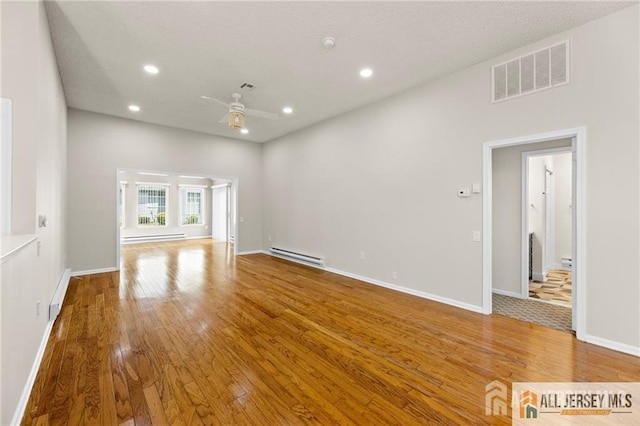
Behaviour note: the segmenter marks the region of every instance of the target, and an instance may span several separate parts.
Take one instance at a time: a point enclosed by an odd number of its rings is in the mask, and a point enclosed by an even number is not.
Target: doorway
[[[483,143],[483,185],[485,189],[483,196],[483,232],[485,236],[483,244],[483,312],[490,315],[493,311],[493,305],[492,301],[494,281],[494,277],[499,275],[496,269],[497,262],[503,262],[503,259],[497,256],[495,265],[493,250],[494,242],[499,243],[493,232],[496,211],[493,206],[494,191],[493,186],[493,158],[494,150],[520,145],[531,150],[532,144],[555,141],[562,139],[570,140],[572,156],[572,180],[573,184],[571,208],[571,236],[572,242],[571,267],[573,286],[572,304],[573,308],[571,314],[573,327],[579,340],[585,340],[586,307],[585,302],[585,270],[583,262],[585,251],[584,238],[585,216],[584,189],[584,149],[586,138],[586,128],[582,127]],[[521,220],[522,231],[516,234],[521,241],[520,258],[518,262],[518,269],[523,277],[526,271],[528,279],[528,268],[521,265],[528,265],[528,238],[521,237],[528,234],[525,220]],[[512,292],[517,296],[522,294],[522,290],[517,288]],[[523,282],[518,279],[515,284]]]
[[[238,178],[195,174],[118,168],[116,175],[116,212],[116,249],[117,269],[121,267],[121,244],[138,243],[147,243],[176,240],[185,240],[202,238],[215,239],[228,245],[227,251],[233,256],[237,255],[237,245],[234,240],[237,234],[236,207]],[[224,186],[224,197],[214,197],[214,193]],[[222,206],[214,213],[214,209],[218,204]],[[220,238],[216,239],[215,232]]]
[[[573,189],[572,156],[571,146],[559,148],[522,152],[522,190],[523,235],[521,236],[526,254],[526,270],[522,271],[522,283],[521,293],[523,297],[571,308],[573,299],[572,280],[572,197]]]

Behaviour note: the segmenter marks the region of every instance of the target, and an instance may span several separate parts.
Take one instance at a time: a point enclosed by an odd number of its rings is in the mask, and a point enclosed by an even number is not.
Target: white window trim
[[[144,185],[153,186],[163,186],[170,187],[171,185],[170,183],[158,182],[141,182],[137,181],[134,183],[138,186]]]
[[[206,191],[207,185],[199,185],[179,184],[179,227],[202,227],[206,225],[204,210],[205,208]],[[201,194],[201,211],[200,213],[201,223],[191,224],[182,224],[183,216],[183,190],[187,190],[191,188],[198,190]]]
[[[136,227],[140,229],[164,228],[168,226],[168,221],[169,217],[168,212],[170,203],[169,188],[171,184],[167,183],[147,182],[136,182]],[[140,215],[140,211],[139,194],[140,186],[161,186],[166,187],[165,192],[165,225],[140,225],[139,220]]]

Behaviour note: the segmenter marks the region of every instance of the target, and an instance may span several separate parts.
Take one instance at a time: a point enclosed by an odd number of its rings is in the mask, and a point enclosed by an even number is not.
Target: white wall
[[[561,140],[501,148],[492,150],[493,182],[493,251],[492,255],[494,262],[492,269],[493,279],[493,288],[514,295],[521,293],[521,270],[529,265],[522,265],[521,247],[522,193],[522,153],[524,152],[561,147],[571,146],[571,139],[559,139]],[[534,208],[530,213],[536,213]]]
[[[184,233],[187,238],[194,238],[207,236],[211,237],[211,195],[212,179],[203,179],[181,178],[175,175],[166,177],[145,175],[134,173],[120,173],[119,180],[127,182],[125,190],[125,227],[120,230],[120,237],[133,236],[155,235]],[[149,226],[138,226],[137,186],[135,182],[154,183],[168,183],[168,199],[166,225],[161,227]],[[180,190],[179,185],[207,185],[204,189],[203,210],[203,224],[193,225],[180,225]]]
[[[571,183],[572,175],[572,160],[570,152],[553,156],[553,160],[555,187],[555,256],[553,268],[562,268],[561,261],[562,257],[572,258],[572,225],[571,221],[572,209],[572,187]]]
[[[587,127],[587,260],[587,335],[636,348],[640,347],[639,228],[639,62],[638,5],[600,19],[380,102],[267,143],[264,148],[264,248],[272,244],[324,256],[331,267],[479,307],[482,302],[481,244],[472,241],[472,231],[481,229],[482,219],[481,196],[457,199],[456,188],[481,181],[483,142],[582,126]],[[490,65],[571,37],[572,79],[570,84],[494,104],[490,102]],[[616,221],[610,221],[612,205],[617,206]],[[366,252],[366,260],[358,258],[361,251]],[[392,280],[394,270],[399,278]]]
[[[245,219],[239,225],[238,250],[242,252],[261,249],[261,155],[262,145],[256,143],[234,140],[73,109],[68,109],[69,235],[69,264],[74,272],[116,267],[116,255],[117,169],[142,170],[154,170],[185,175],[201,175],[239,178],[238,215]]]
[[[545,243],[547,234],[546,229],[546,216],[547,200],[544,194],[545,190],[545,168],[552,169],[552,156],[529,157],[528,197],[529,209],[529,232],[533,232],[533,279],[537,281],[542,281],[546,280],[546,276],[549,269],[547,262],[547,253],[548,247]]]
[[[549,270],[561,268],[561,257],[572,258],[572,223],[571,219],[572,211],[571,203],[572,183],[572,162],[571,153],[564,153],[529,158],[529,231],[534,233],[534,279],[541,280]],[[553,202],[548,206],[551,210],[553,223],[549,227],[549,231],[553,233],[553,246],[549,248],[546,242],[547,227],[546,222],[546,212],[548,199],[544,194],[545,188],[546,168],[552,172],[551,179]]]
[[[46,336],[48,321],[48,307],[58,283],[63,276],[66,263],[66,105],[53,50],[47,20],[42,2],[1,2],[2,35],[1,42],[2,75],[0,96],[12,99],[13,111],[12,223],[13,234],[37,234],[40,245],[39,257],[35,245],[29,246],[29,253],[33,258],[22,272],[11,266],[11,274],[2,274],[7,279],[2,281],[2,330],[1,373],[2,399],[0,409],[0,424],[9,424],[36,358],[41,342]],[[47,227],[37,228],[36,223],[38,215],[47,215]],[[36,317],[36,302],[40,300],[40,316]]]

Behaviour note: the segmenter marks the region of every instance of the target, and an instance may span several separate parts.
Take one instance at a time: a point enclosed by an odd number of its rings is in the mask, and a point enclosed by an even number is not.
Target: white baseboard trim
[[[368,283],[383,287],[437,302],[460,308],[478,313],[483,313],[483,310],[481,306],[472,305],[467,303],[444,297],[432,294],[409,288],[367,277],[327,267],[325,270],[333,273],[362,281]]]
[[[19,425],[21,422],[37,376],[52,329],[55,322],[55,318],[49,320],[46,327],[38,350],[35,359],[19,400],[10,424],[13,425]],[[60,309],[61,309],[71,276],[71,270],[67,268],[60,279],[55,293],[60,299]]]
[[[183,238],[186,240],[205,239],[212,239],[212,236],[210,235],[206,235],[204,236],[193,236]]]
[[[72,272],[70,276],[75,277],[86,275],[96,274],[103,273],[114,272],[120,270],[116,267],[110,267],[106,268],[102,268],[89,270],[77,271]]]
[[[41,364],[49,337],[53,327],[54,321],[49,321],[46,328],[37,353],[31,370],[15,411],[10,424],[13,425],[18,425],[21,423],[37,374]]]
[[[586,334],[585,341],[592,344],[600,346],[620,352],[640,357],[640,347],[637,347],[621,343],[598,337]]]
[[[493,293],[505,296],[512,297],[516,298],[523,299],[522,295],[518,293],[507,291],[500,289],[493,288],[492,290],[492,294]]]
[[[261,250],[255,250],[251,251],[247,251],[239,252],[236,254],[240,256],[243,255],[260,254],[267,254],[265,251]]]

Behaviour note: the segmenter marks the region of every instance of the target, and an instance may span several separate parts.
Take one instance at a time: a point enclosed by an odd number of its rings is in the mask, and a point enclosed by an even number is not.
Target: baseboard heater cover
[[[71,269],[66,269],[63,274],[60,281],[57,286],[52,299],[49,306],[49,320],[52,321],[56,319],[61,310],[63,302],[69,283],[71,276]]]
[[[150,235],[132,236],[126,236],[120,239],[123,244],[124,243],[147,242],[168,240],[185,239],[186,235],[183,233],[177,233],[173,234]]]
[[[276,247],[271,247],[270,252],[281,257],[294,259],[298,260],[312,264],[324,267],[325,266],[324,259],[319,257],[312,256],[301,253],[291,251]]]

